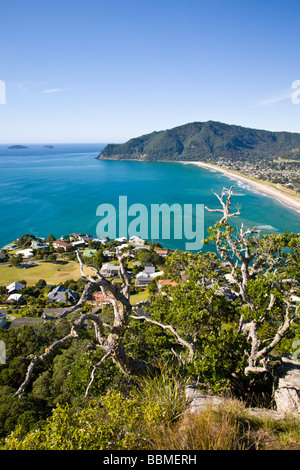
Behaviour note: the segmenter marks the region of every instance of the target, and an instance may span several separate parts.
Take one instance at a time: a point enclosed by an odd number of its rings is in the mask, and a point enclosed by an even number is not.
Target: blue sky
[[[6,104],[0,104],[0,143],[119,142],[156,130],[171,128],[188,122],[213,120],[267,130],[300,132],[300,106],[291,101],[292,83],[300,78],[299,48],[300,44],[299,26],[300,4],[298,0],[54,0],[2,0],[0,11],[0,78],[6,85]]]

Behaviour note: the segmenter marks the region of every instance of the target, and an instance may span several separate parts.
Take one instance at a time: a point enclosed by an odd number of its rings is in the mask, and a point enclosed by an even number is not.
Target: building
[[[34,255],[33,249],[29,248],[31,249],[26,249],[17,251],[16,254],[16,255],[20,255],[25,259],[29,259],[35,256]]]
[[[112,277],[117,277],[119,274],[119,268],[121,268],[117,265],[114,265],[110,263],[105,263],[107,264],[103,264],[101,269],[101,273],[103,276]]]
[[[79,241],[83,241],[87,243],[89,241],[93,240],[94,237],[92,235],[84,234],[79,234]]]
[[[12,294],[17,293],[21,290],[25,288],[26,287],[22,284],[18,282],[13,282],[13,283],[7,286],[6,285],[6,290],[7,290],[9,295]]]
[[[71,245],[76,248],[84,247],[86,246],[86,242],[82,240],[78,240],[74,242],[71,242]]]
[[[174,286],[178,285],[178,283],[174,281],[172,281],[168,279],[159,279],[158,282],[158,290],[161,291],[161,289],[165,286],[170,286],[174,287]]]
[[[164,257],[166,257],[168,254],[168,250],[156,250],[156,253],[161,256]]]
[[[48,249],[48,246],[37,240],[33,240],[31,243],[31,247],[33,250]]]
[[[146,241],[136,236],[133,236],[129,238],[129,243],[131,243],[139,245],[144,245],[145,242]]]
[[[125,243],[126,242],[126,238],[124,237],[119,237],[121,238],[116,238],[114,241],[122,243]]]
[[[47,295],[48,300],[52,302],[63,302],[65,303],[74,301],[78,299],[79,297],[78,293],[68,289],[63,286],[59,286],[55,288],[50,292]]]
[[[51,244],[56,248],[63,248],[66,252],[66,250],[68,246],[72,246],[71,243],[69,243],[65,241],[60,240],[56,240]]]
[[[135,287],[144,287],[149,285],[152,280],[164,274],[164,272],[163,271],[155,272],[155,267],[153,266],[146,266],[143,271],[137,274],[136,277]]]
[[[10,295],[9,296],[6,301],[8,302],[19,303],[21,302],[23,298],[22,294],[15,293]]]

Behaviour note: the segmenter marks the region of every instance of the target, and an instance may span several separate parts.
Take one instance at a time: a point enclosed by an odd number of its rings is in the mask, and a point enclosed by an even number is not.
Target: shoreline
[[[286,194],[282,191],[273,187],[267,183],[253,180],[244,175],[241,175],[232,171],[223,168],[213,164],[196,161],[181,161],[178,163],[187,164],[192,164],[198,166],[202,168],[213,170],[223,173],[225,175],[247,183],[266,195],[277,199],[285,205],[292,209],[300,211],[300,197],[299,199],[289,194]]]

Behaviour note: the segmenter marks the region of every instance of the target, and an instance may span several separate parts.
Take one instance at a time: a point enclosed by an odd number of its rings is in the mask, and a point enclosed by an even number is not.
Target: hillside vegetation
[[[170,129],[152,133],[131,139],[123,144],[108,144],[99,155],[98,159],[113,159],[117,160],[128,159],[155,161],[169,160],[174,161],[214,161],[219,158],[224,158],[230,160],[250,160],[254,162],[258,160],[272,160],[279,157],[288,158],[298,161],[300,157],[300,134],[285,132],[273,132],[248,128],[211,121],[190,123]]]

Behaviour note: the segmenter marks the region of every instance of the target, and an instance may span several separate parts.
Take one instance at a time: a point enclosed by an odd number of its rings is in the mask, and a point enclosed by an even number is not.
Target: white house
[[[114,265],[110,263],[105,263],[107,264],[103,264],[101,269],[101,273],[103,276],[107,276],[111,277],[111,276],[115,277],[118,276],[119,270],[119,266]]]
[[[17,303],[21,301],[23,296],[21,295],[23,294],[13,293],[15,294],[11,294],[7,299],[7,302],[13,302]]]
[[[121,250],[130,246],[127,244],[120,244],[122,245],[118,246],[118,249]]]
[[[48,246],[37,240],[33,240],[31,243],[31,248],[35,250],[42,249],[47,249],[48,247]]]
[[[155,272],[155,267],[153,266],[146,266],[143,271],[137,274],[136,277],[135,287],[140,287],[149,285],[152,280],[164,274],[164,272],[163,271]]]
[[[6,287],[7,292],[8,290],[8,294],[16,293],[17,292],[23,289],[24,289],[25,286],[22,284],[18,282],[15,282],[7,286]]]
[[[23,258],[28,259],[33,257],[34,255],[33,250],[31,249],[23,249],[25,250],[20,250],[16,252],[16,255],[19,255],[20,254]]]
[[[132,243],[140,245],[143,245],[145,242],[146,241],[136,236],[133,236],[129,238],[129,242]]]
[[[122,243],[125,243],[126,242],[126,238],[124,237],[119,237],[121,238],[116,238],[114,241]]]

